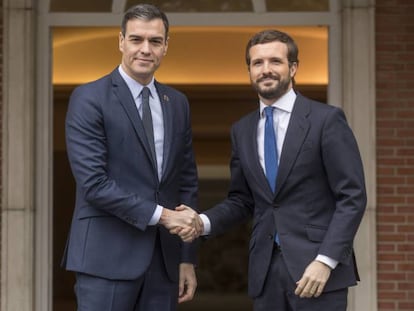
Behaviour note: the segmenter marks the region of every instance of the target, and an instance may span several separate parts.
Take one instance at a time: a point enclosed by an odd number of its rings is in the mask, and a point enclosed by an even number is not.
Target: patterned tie
[[[276,186],[276,179],[278,168],[278,161],[277,146],[275,132],[273,122],[273,111],[274,107],[269,106],[264,109],[266,114],[264,142],[264,157],[266,176],[270,186],[273,192],[275,192]]]
[[[143,87],[141,94],[142,96],[142,120],[145,131],[149,145],[150,145],[151,153],[153,159],[156,166],[156,160],[155,145],[154,140],[153,125],[150,107],[149,104],[149,99],[150,91],[148,87]]]

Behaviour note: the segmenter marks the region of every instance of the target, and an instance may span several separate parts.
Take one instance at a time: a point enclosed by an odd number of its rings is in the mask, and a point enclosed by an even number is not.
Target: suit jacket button
[[[281,206],[279,204],[273,203],[272,206],[274,208],[278,208]]]
[[[273,240],[273,236],[274,235],[270,234],[268,236],[269,239]]]

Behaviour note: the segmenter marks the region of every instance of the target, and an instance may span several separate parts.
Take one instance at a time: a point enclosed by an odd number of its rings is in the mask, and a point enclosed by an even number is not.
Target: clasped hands
[[[185,242],[191,242],[202,234],[204,229],[203,223],[198,213],[189,207],[185,205],[180,205],[175,208],[175,210],[164,208],[161,215],[160,222],[164,227],[168,229],[171,234],[175,234],[179,235],[181,239]]]

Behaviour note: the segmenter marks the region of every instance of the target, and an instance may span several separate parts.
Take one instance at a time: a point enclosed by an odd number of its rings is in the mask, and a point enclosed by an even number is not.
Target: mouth
[[[257,84],[263,85],[261,86],[263,87],[272,87],[277,83],[278,83],[279,80],[278,79],[270,78],[262,78],[258,80]]]
[[[258,82],[271,82],[276,81],[276,79],[270,78],[262,78],[261,80],[260,78]]]
[[[280,80],[276,77],[272,76],[264,76],[266,77],[262,77],[257,80],[257,83],[263,82],[267,83],[276,81]]]
[[[146,63],[152,63],[152,60],[151,59],[139,58],[134,59],[139,62]]]

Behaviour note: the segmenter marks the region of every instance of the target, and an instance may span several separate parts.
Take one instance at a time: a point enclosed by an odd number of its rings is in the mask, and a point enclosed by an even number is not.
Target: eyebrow
[[[276,56],[272,56],[270,57],[264,57],[252,58],[251,61],[252,62],[260,60],[266,60],[264,59],[274,60],[283,61],[284,59],[284,58]]]
[[[163,40],[164,42],[164,37],[162,36],[152,36],[147,39],[149,40]],[[128,38],[144,38],[144,36],[134,34],[130,34],[129,33]]]

